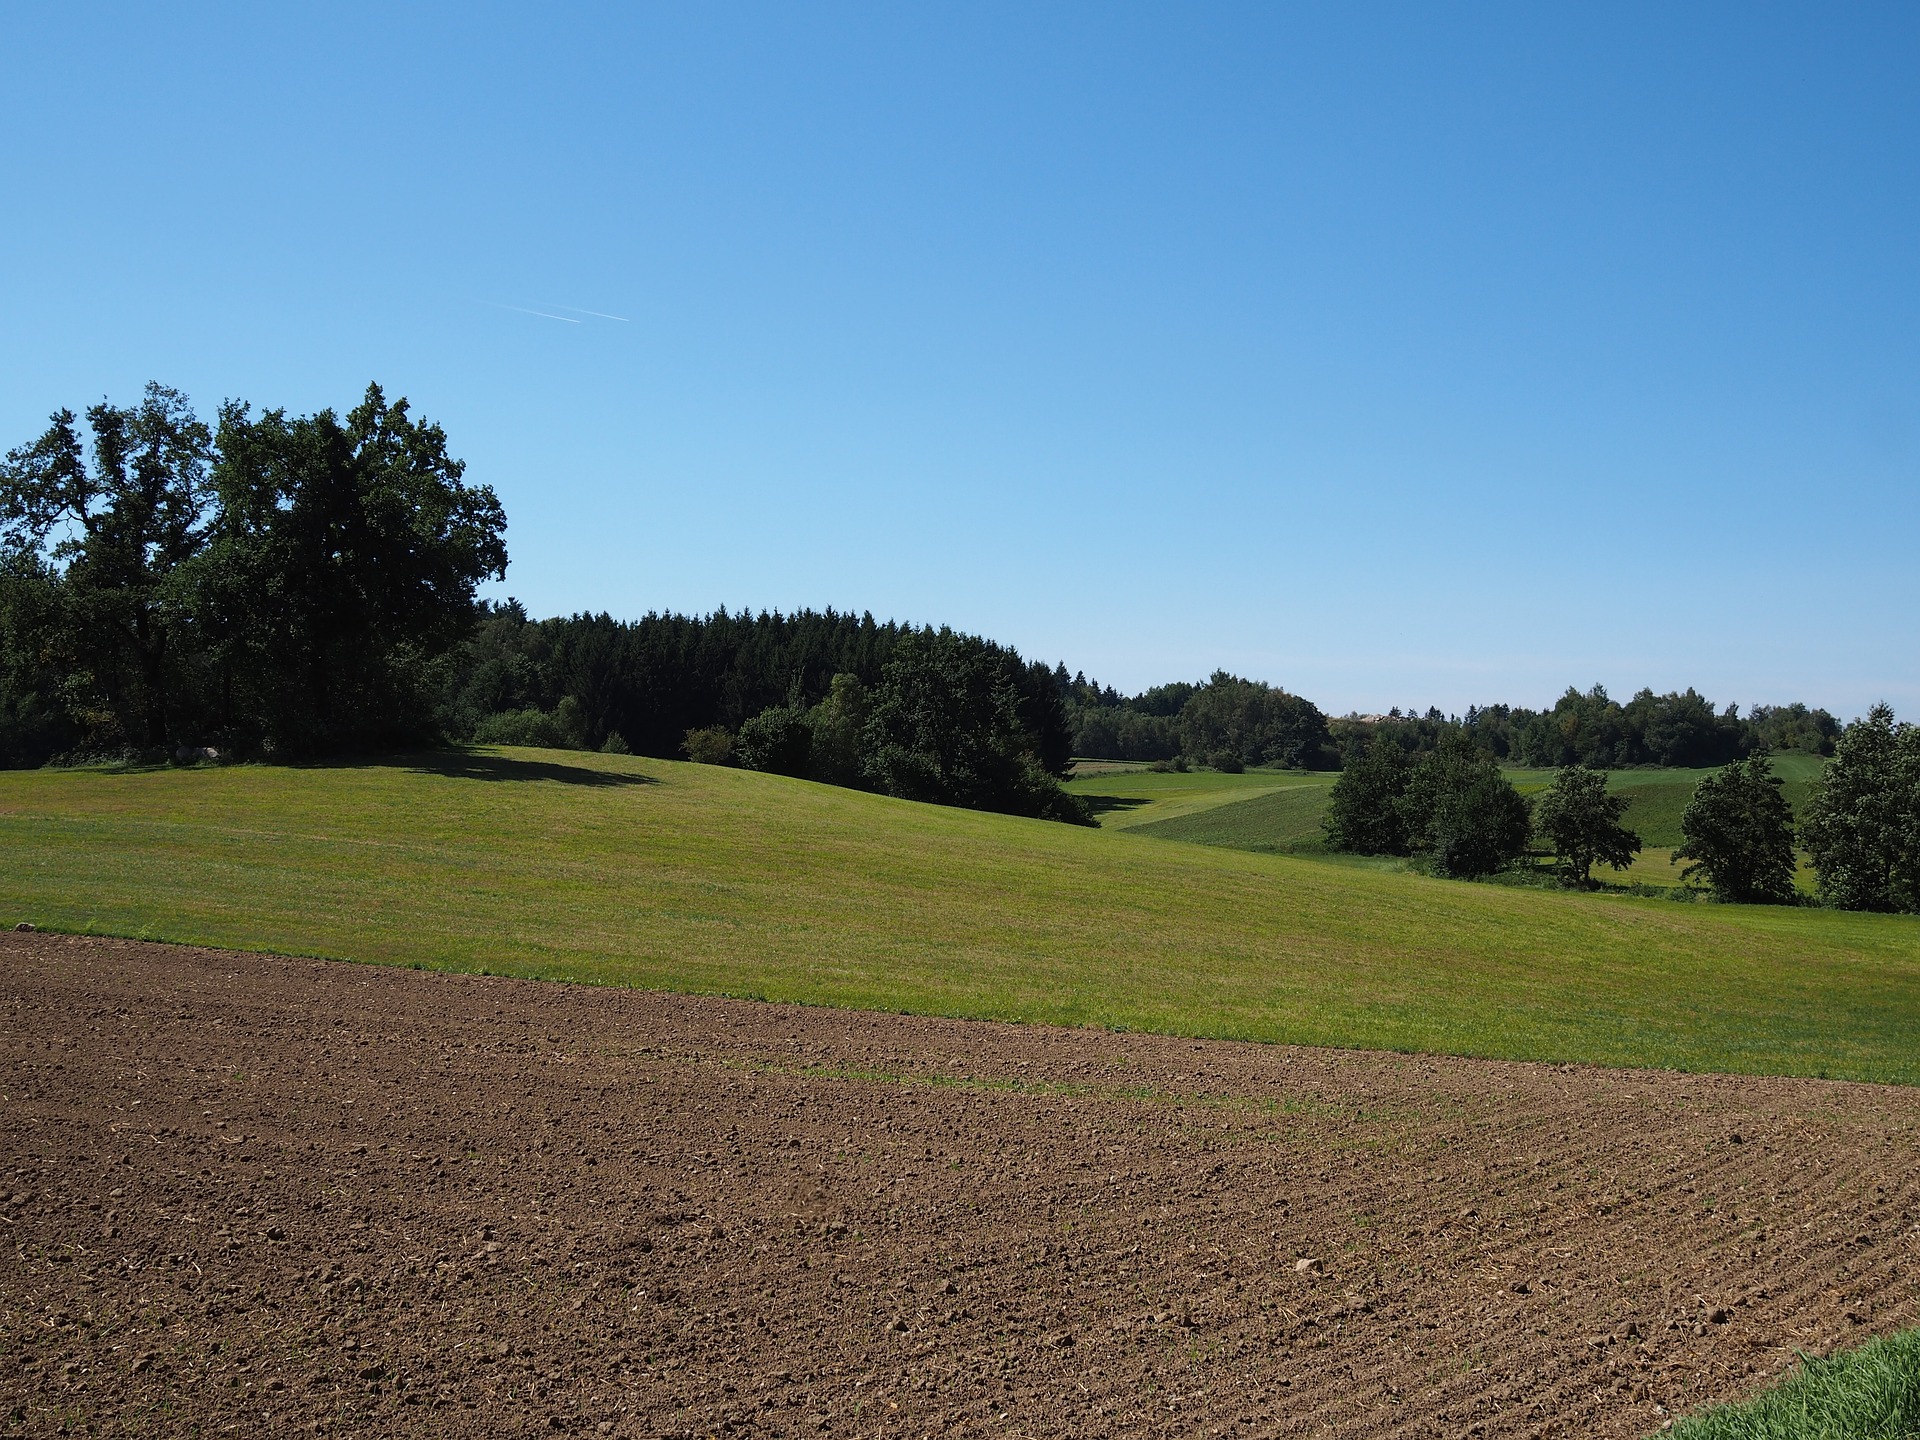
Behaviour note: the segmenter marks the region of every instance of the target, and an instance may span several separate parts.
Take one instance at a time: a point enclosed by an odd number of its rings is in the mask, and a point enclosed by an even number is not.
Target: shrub
[[[696,763],[715,765],[727,765],[733,762],[734,742],[732,733],[722,726],[692,728],[686,732],[682,748],[687,759]]]
[[[568,736],[555,716],[535,707],[495,713],[482,718],[475,727],[473,737],[475,743],[561,749],[578,748]]]
[[[743,723],[733,748],[734,756],[740,765],[748,769],[791,776],[804,776],[809,773],[813,735],[807,711],[794,707],[778,706],[764,711]]]

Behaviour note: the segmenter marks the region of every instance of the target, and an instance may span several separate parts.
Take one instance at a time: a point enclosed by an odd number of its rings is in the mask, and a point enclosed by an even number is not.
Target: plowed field
[[[1920,1092],[1852,1084],[1562,1068],[929,1020],[38,935],[6,935],[0,946],[0,1433],[456,1435],[1644,1435],[1671,1412],[1750,1391],[1792,1359],[1920,1319]]]

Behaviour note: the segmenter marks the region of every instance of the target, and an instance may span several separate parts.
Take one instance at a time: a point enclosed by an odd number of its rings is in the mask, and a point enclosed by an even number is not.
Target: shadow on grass
[[[1112,812],[1130,810],[1150,802],[1144,798],[1110,796],[1106,795],[1089,794],[1077,797],[1093,816],[1097,817]]]
[[[379,767],[402,768],[414,773],[484,781],[546,781],[592,787],[619,787],[655,784],[654,778],[638,773],[602,770],[563,762],[524,759],[462,750],[449,750],[378,757],[367,757],[321,762],[328,768]]]

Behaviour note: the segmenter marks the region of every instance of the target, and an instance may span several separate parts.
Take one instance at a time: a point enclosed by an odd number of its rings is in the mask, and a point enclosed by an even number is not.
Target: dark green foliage
[[[1745,723],[1749,734],[1749,747],[1777,752],[1790,751],[1826,756],[1833,756],[1842,728],[1837,719],[1825,709],[1812,709],[1798,702],[1781,706],[1756,706],[1751,709]]]
[[[863,737],[864,773],[877,790],[899,797],[1090,824],[1085,808],[1061,789],[1057,777],[1067,769],[1065,708],[1049,670],[1025,666],[1016,653],[975,637],[928,629],[903,635],[883,671]],[[1036,694],[1035,670],[1046,686]]]
[[[504,515],[490,488],[465,486],[440,427],[412,420],[405,400],[390,405],[373,385],[344,422],[330,410],[291,419],[276,409],[254,419],[244,405],[223,408],[212,484],[218,507],[201,565],[212,653],[222,688],[225,727],[272,752],[297,754],[392,743],[429,733],[433,699],[423,664],[463,639],[472,624],[474,588],[480,580],[505,574]]]
[[[686,755],[947,803],[1078,820],[1079,808],[1056,784],[1071,765],[1072,734],[1060,672],[977,638],[875,623],[873,617],[820,613],[648,617],[628,624],[601,615],[534,622],[512,601],[484,609],[475,632],[448,667],[439,714],[445,730],[462,739],[495,735],[491,714],[556,713],[564,703],[577,706],[577,745],[598,749],[615,732],[636,752],[668,758]],[[905,668],[894,664],[910,640],[915,660]],[[888,723],[876,732],[870,723],[884,701]]]
[[[150,384],[140,404],[127,410],[102,402],[86,412],[93,460],[88,460],[72,411],[62,410],[39,439],[10,453],[0,469],[0,545],[13,558],[9,585],[15,592],[12,622],[33,627],[15,640],[59,676],[52,702],[63,708],[84,742],[97,747],[160,747],[195,726],[195,598],[186,566],[201,550],[211,436],[178,392]]]
[[[1574,764],[1600,769],[1640,766],[1711,767],[1765,748],[1829,755],[1841,728],[1831,713],[1800,704],[1755,707],[1744,720],[1732,705],[1719,712],[1693,689],[1659,696],[1644,688],[1623,705],[1612,700],[1602,686],[1583,693],[1571,688],[1545,712],[1502,705],[1469,708],[1463,720],[1450,718],[1431,708],[1424,715],[1395,709],[1385,716],[1350,716],[1331,723],[1335,741],[1344,757],[1383,740],[1413,755],[1432,750],[1442,732],[1462,729],[1482,751],[1499,760],[1529,767],[1556,768]]]
[[[1682,879],[1704,874],[1716,899],[1738,903],[1793,903],[1795,896],[1793,881],[1795,870],[1792,813],[1766,755],[1735,762],[1699,783],[1680,823],[1685,843],[1673,852],[1673,861],[1688,860]]]
[[[1130,698],[1076,675],[1069,681],[1062,665],[1055,676],[1065,696],[1072,735],[1072,754],[1088,758],[1125,760],[1170,761],[1180,754],[1181,742],[1177,719],[1186,702],[1202,687],[1186,681],[1159,685]]]
[[[826,699],[836,676],[843,674],[870,688],[905,627],[832,611],[694,616],[652,614],[628,623],[603,614],[531,621],[516,601],[485,607],[473,637],[455,653],[444,680],[438,720],[454,738],[469,738],[482,717],[501,709],[551,708],[569,694],[581,705],[584,742],[596,749],[610,732],[619,732],[637,754],[678,759],[687,730],[719,727],[734,731],[763,710],[782,705],[813,706]]]
[[[1073,707],[1073,753],[1083,757],[1101,759],[1162,761],[1170,759],[1179,752],[1178,723],[1171,717],[1143,713],[1125,704],[1109,706]]]
[[[1639,835],[1619,823],[1632,801],[1628,796],[1608,792],[1606,774],[1579,766],[1562,767],[1552,784],[1534,800],[1533,813],[1535,832],[1553,847],[1562,883],[1575,888],[1589,888],[1592,865],[1603,862],[1615,869],[1625,869],[1642,847]]]
[[[1920,727],[1896,724],[1891,708],[1877,704],[1865,719],[1849,727],[1839,742],[1833,759],[1805,808],[1801,831],[1817,875],[1822,900],[1844,909],[1920,912]]]
[[[807,711],[789,706],[777,706],[765,710],[742,725],[735,740],[734,753],[737,763],[746,769],[798,777],[808,776],[811,766],[812,728]]]
[[[1830,754],[1840,726],[1831,714],[1799,704],[1755,707],[1744,721],[1732,705],[1720,711],[1692,689],[1658,696],[1644,688],[1623,706],[1609,699],[1603,687],[1596,686],[1585,694],[1569,689],[1548,713],[1497,708],[1471,713],[1486,734],[1488,748],[1528,766],[1585,765],[1596,769],[1638,765],[1701,767],[1721,765],[1758,750],[1790,748],[1816,754]]]
[[[73,413],[62,410],[40,439],[11,453],[0,471],[0,740],[11,764],[44,760],[49,742],[82,751],[158,752],[173,744],[292,754],[429,736],[435,661],[470,628],[477,580],[504,571],[503,517],[490,490],[464,486],[439,428],[411,421],[405,401],[389,406],[375,386],[342,424],[330,411],[293,421],[275,410],[255,422],[241,404],[225,407],[217,441],[175,391],[150,385],[140,405],[124,410],[103,402],[86,413],[91,446],[83,446]]]
[[[1437,874],[1457,878],[1477,878],[1496,873],[1525,853],[1532,826],[1527,803],[1490,758],[1479,752],[1465,736],[1453,735],[1412,765],[1401,806],[1409,847]]]
[[[38,555],[23,549],[0,551],[0,769],[36,766],[78,744],[81,728],[59,699],[63,686],[63,668],[56,644],[59,593],[56,576]]]
[[[857,674],[834,674],[827,694],[809,713],[811,732],[810,773],[815,780],[855,787],[863,783],[861,746],[870,710],[868,691]]]
[[[1368,855],[1403,855],[1411,853],[1404,804],[1410,770],[1409,762],[1397,746],[1379,743],[1351,759],[1332,786],[1323,826],[1330,849]]]
[[[734,749],[734,736],[721,725],[690,729],[684,736],[682,752],[687,759],[699,764],[726,765],[733,763]]]
[[[540,709],[530,708],[502,711],[486,717],[474,731],[472,738],[476,743],[551,748],[574,748],[552,715]]]
[[[1222,769],[1223,758],[1236,757],[1243,766],[1273,765],[1296,769],[1331,768],[1335,757],[1325,717],[1311,702],[1268,684],[1247,681],[1220,670],[1183,704],[1178,722],[1182,753]]]

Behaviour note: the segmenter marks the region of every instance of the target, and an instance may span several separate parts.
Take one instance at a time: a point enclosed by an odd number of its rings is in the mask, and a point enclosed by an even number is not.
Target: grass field
[[[340,767],[7,772],[0,782],[0,921],[246,948],[904,1011],[1474,1055],[1920,1082],[1920,922],[1912,918],[1700,905],[1486,886],[917,805],[773,776],[635,758],[504,750]]]
[[[1088,802],[1103,829],[1133,829],[1193,815],[1282,791],[1307,791],[1322,797],[1333,776],[1295,771],[1258,769],[1235,774],[1206,770],[1163,772],[1132,765],[1124,766],[1082,761],[1076,764],[1074,778],[1066,782],[1066,790]]]

